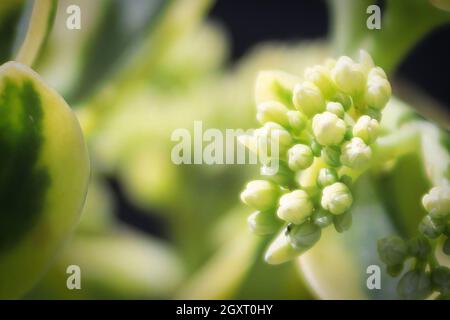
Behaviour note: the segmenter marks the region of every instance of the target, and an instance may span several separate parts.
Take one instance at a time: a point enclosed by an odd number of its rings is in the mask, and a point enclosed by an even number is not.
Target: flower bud
[[[403,264],[393,265],[388,265],[386,269],[387,273],[392,277],[396,277],[400,275],[402,272],[404,268],[404,264],[402,263]]]
[[[429,241],[425,238],[421,236],[419,236],[409,241],[408,246],[408,253],[412,256],[416,257],[421,260],[425,260],[427,258],[431,251],[431,247]]]
[[[310,146],[314,156],[316,157],[320,157],[321,156],[321,152],[322,148],[318,142],[314,139],[312,139]]]
[[[257,235],[267,235],[275,233],[279,227],[279,223],[276,219],[272,211],[256,211],[248,217],[248,224],[252,232]]]
[[[289,231],[288,236],[290,242],[294,249],[301,252],[305,251],[310,248],[320,239],[321,233],[321,229],[313,223],[307,222],[302,224],[295,226]]]
[[[268,101],[260,103],[257,107],[257,114],[256,116],[259,123],[264,124],[268,122],[274,122],[279,124],[283,126],[287,126],[289,122],[287,114],[288,110],[282,103],[275,101]]]
[[[264,260],[269,264],[275,265],[283,263],[291,260],[298,256],[301,252],[297,251],[291,244],[289,240],[289,236],[284,228],[271,243],[265,253]]]
[[[344,143],[341,148],[341,155],[340,159],[343,165],[356,169],[361,168],[369,162],[371,158],[372,154],[371,148],[365,144],[361,138],[355,137],[349,141]]]
[[[430,276],[427,272],[419,270],[413,270],[404,274],[400,280],[397,289],[398,293],[402,298],[407,299],[424,299],[428,297],[431,293],[432,289]]]
[[[334,114],[340,118],[343,118],[345,113],[344,107],[343,107],[341,103],[337,102],[328,102],[326,106],[326,110],[329,112]]]
[[[341,233],[347,230],[351,227],[352,223],[352,213],[349,211],[347,211],[342,214],[333,216],[333,222],[335,229],[338,233]]]
[[[336,215],[342,214],[349,209],[353,201],[352,196],[350,191],[346,185],[340,182],[337,182],[324,188],[322,194],[321,204],[323,208],[327,210]]]
[[[298,77],[282,71],[268,70],[270,71],[263,71],[259,72],[256,80],[255,91],[255,99],[257,104],[266,101],[279,101],[287,105],[292,104],[292,92],[294,85],[300,81]]]
[[[245,189],[241,194],[241,198],[242,202],[249,206],[261,211],[270,209],[275,207],[276,205],[279,194],[279,191],[277,186],[270,182],[265,180],[255,180],[248,183]]]
[[[293,133],[297,135],[301,133],[301,131],[305,128],[307,119],[306,121],[304,114],[303,116],[299,111],[291,110],[287,112],[288,121],[289,125],[293,132]]]
[[[290,148],[288,152],[288,160],[289,168],[293,171],[297,171],[308,168],[312,164],[314,157],[311,149],[308,145],[298,144]]]
[[[313,213],[312,218],[313,223],[320,228],[324,228],[330,225],[333,221],[333,215],[322,209],[318,209],[320,210],[317,210]]]
[[[271,148],[273,143],[278,143],[279,155],[270,155],[273,156],[278,156],[281,154],[285,154],[287,150],[290,146],[292,142],[291,134],[288,131],[278,124],[273,122],[266,122],[263,127],[255,130],[255,136],[259,139],[265,140],[268,144],[267,148]],[[257,142],[260,143],[260,141]]]
[[[427,212],[434,218],[443,218],[447,216],[450,212],[450,187],[447,185],[440,186],[434,187],[422,198],[422,203]]]
[[[319,143],[326,146],[333,145],[337,145],[341,143],[344,138],[346,127],[345,122],[334,114],[330,112],[323,112],[325,113],[318,114],[314,116],[312,124],[313,131],[316,138]]]
[[[321,92],[317,86],[311,82],[305,81],[305,82],[298,84],[294,87],[293,96],[293,103],[296,108],[302,112],[308,117],[311,118],[316,114],[325,111],[325,100]]]
[[[377,246],[378,252],[380,258],[386,265],[390,266],[403,264],[403,263],[407,257],[408,251],[408,247],[404,240],[397,236],[393,236],[378,240]]]
[[[335,169],[329,168],[324,168],[320,169],[317,181],[318,186],[322,188],[332,184],[338,181],[338,175]]]
[[[280,205],[277,211],[278,217],[288,222],[296,224],[300,224],[301,223],[312,214],[313,209],[313,205],[309,198],[308,194],[302,190],[295,190],[291,192],[282,196],[279,202]]]
[[[338,59],[332,71],[332,77],[336,85],[341,91],[345,93],[353,96],[363,94],[366,82],[366,75],[362,66],[354,62],[350,57],[343,56]]]
[[[334,93],[336,89],[332,80],[330,74],[329,70],[325,67],[320,65],[316,65],[316,66],[305,69],[304,78],[314,84],[318,87],[325,97],[331,97]]]
[[[353,128],[353,136],[361,138],[364,142],[368,145],[374,142],[378,136],[379,130],[379,124],[377,120],[373,119],[366,115],[362,115],[357,121]]]
[[[432,239],[436,239],[437,238],[444,232],[445,228],[445,221],[444,221],[440,219],[433,219],[430,215],[426,215],[422,220],[419,225],[419,230],[422,234],[428,238]]]
[[[391,96],[391,88],[390,84],[388,80],[382,77],[377,74],[373,75],[369,75],[366,88],[365,97],[366,102],[369,106],[379,110],[383,109],[389,100]]]

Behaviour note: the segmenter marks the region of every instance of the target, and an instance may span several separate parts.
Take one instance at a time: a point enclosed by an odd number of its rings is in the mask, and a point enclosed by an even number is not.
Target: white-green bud
[[[304,78],[309,81],[313,83],[318,87],[325,97],[329,98],[335,93],[336,89],[334,84],[331,78],[330,72],[325,66],[317,65],[313,67],[306,68],[304,74]]]
[[[272,122],[268,122],[263,125],[265,126],[255,130],[254,133],[256,138],[265,140],[269,145],[266,147],[270,148],[273,143],[278,143],[279,149],[279,154],[285,154],[287,150],[292,144],[292,138],[289,132],[280,125],[276,123]]]
[[[276,70],[268,70],[259,72],[256,80],[255,91],[255,100],[257,104],[266,101],[279,101],[285,103],[291,103],[291,98],[294,85],[300,81],[300,78],[285,72]],[[287,100],[286,97],[290,97]]]
[[[333,113],[325,111],[325,112],[314,116],[312,124],[313,131],[316,138],[318,142],[322,145],[328,146],[333,145],[337,145],[341,143],[344,138],[346,127],[345,122]]]
[[[332,71],[332,77],[336,85],[340,90],[346,94],[353,95],[353,96],[363,94],[365,89],[366,81],[366,74],[363,67],[359,64],[355,62],[350,58],[346,56],[341,56],[337,61]]]
[[[387,79],[380,75],[380,71],[377,71],[377,69],[373,69],[369,74],[367,82],[366,90],[365,94],[365,98],[367,105],[376,109],[383,109],[389,100],[391,96],[391,87],[389,82]]]
[[[357,169],[361,168],[369,162],[372,156],[372,151],[370,147],[366,145],[364,141],[361,138],[355,137],[349,141],[344,143],[341,148],[341,155],[340,159],[342,164],[348,167],[352,168]]]
[[[288,110],[283,104],[277,101],[268,101],[260,103],[257,107],[257,114],[256,116],[259,123],[264,124],[268,122],[274,122],[279,124],[283,126],[287,126],[289,122],[287,114]]]
[[[255,180],[248,183],[244,191],[240,195],[242,202],[251,207],[262,211],[270,209],[276,207],[279,195],[279,191],[278,187],[274,184],[268,181],[264,180]]]
[[[261,235],[266,235],[271,234],[276,232],[279,227],[279,219],[278,222],[272,211],[254,211],[248,218],[248,224],[251,230],[254,234]]]
[[[344,108],[342,104],[338,102],[328,102],[326,106],[326,110],[336,115],[340,118],[343,118],[345,113],[345,112]]]
[[[333,214],[337,215],[342,214],[348,210],[352,204],[353,199],[350,191],[346,185],[340,182],[336,182],[324,188],[322,194],[321,202],[321,206],[326,210],[327,210]]]
[[[295,107],[306,115],[310,118],[316,114],[325,111],[325,100],[319,88],[314,84],[306,80],[305,82],[298,84],[294,87],[293,94],[293,103]]]
[[[288,162],[289,168],[293,171],[297,171],[305,169],[309,167],[312,163],[314,159],[314,156],[310,147],[306,145],[301,144],[297,144],[290,148],[288,152]]]
[[[358,137],[362,139],[368,145],[373,143],[377,139],[379,132],[379,122],[375,119],[372,118],[366,115],[359,117],[359,118],[354,126],[352,131],[354,137]]]
[[[298,134],[305,128],[307,120],[304,115],[302,115],[299,111],[293,110],[288,110],[287,114],[289,125],[292,130],[295,134]]]
[[[288,222],[296,224],[300,224],[313,213],[313,205],[309,198],[308,194],[302,190],[295,190],[284,195],[280,198],[279,205],[277,212],[278,217]]]
[[[319,172],[317,179],[317,182],[318,186],[322,188],[332,184],[338,181],[338,175],[335,169],[329,168],[321,168]]]
[[[427,212],[434,218],[443,218],[447,216],[450,212],[450,188],[447,184],[442,186],[433,187],[427,194],[422,197],[422,203]]]

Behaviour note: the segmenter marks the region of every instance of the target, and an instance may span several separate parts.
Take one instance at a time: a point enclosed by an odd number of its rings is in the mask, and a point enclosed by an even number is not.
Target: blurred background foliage
[[[353,230],[343,235],[327,234],[322,244],[297,262],[272,267],[263,262],[262,253],[267,245],[266,240],[250,235],[246,223],[247,211],[240,205],[238,195],[245,181],[258,172],[256,167],[237,165],[174,165],[169,158],[174,143],[169,138],[176,128],[193,129],[194,120],[202,120],[204,128],[250,128],[256,126],[253,96],[254,79],[259,70],[278,69],[301,75],[305,67],[319,63],[332,54],[329,40],[296,40],[263,42],[242,52],[236,51],[228,30],[215,19],[208,18],[208,12],[215,7],[211,0],[60,0],[53,30],[35,68],[68,102],[77,113],[89,148],[93,170],[86,206],[76,233],[39,283],[25,298],[74,299],[192,298],[285,299],[324,298],[391,298],[395,296],[392,284],[386,275],[386,290],[377,294],[364,291],[366,265],[379,264],[376,252],[376,240],[399,230],[407,234],[418,224],[409,218],[413,211],[418,218],[423,215],[422,209],[406,199],[419,198],[429,187],[423,174],[411,175],[407,172],[422,172],[422,162],[416,157],[401,159],[393,169],[362,180],[360,199],[354,209],[359,212]],[[22,12],[23,0],[0,2],[0,53],[13,46],[12,31]],[[82,30],[73,32],[65,27],[68,4],[78,4],[82,11]],[[66,287],[66,267],[71,264],[80,265],[82,272],[82,290],[69,291]],[[274,21],[268,21],[257,27],[269,30]],[[403,114],[413,114],[411,110],[393,106]],[[411,189],[404,193],[405,177]],[[255,24],[250,15],[247,25]]]

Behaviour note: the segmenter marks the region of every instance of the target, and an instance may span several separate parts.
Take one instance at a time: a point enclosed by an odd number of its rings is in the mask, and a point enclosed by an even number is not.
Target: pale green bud
[[[325,100],[319,88],[314,84],[310,82],[306,81],[305,82],[298,84],[294,87],[293,94],[293,103],[295,107],[306,115],[310,118],[316,114],[325,111]]]
[[[326,110],[334,114],[340,118],[343,118],[345,113],[344,107],[343,107],[341,103],[337,102],[328,102],[326,106]]]
[[[247,221],[250,228],[253,233],[259,235],[266,235],[271,234],[276,232],[279,227],[279,224],[274,215],[272,211],[256,211],[249,216]]]
[[[383,109],[389,100],[391,96],[391,87],[389,81],[385,78],[384,78],[377,74],[372,74],[372,71],[369,75],[366,88],[365,97],[367,105],[376,109]]]
[[[346,94],[353,95],[353,96],[362,94],[364,91],[366,83],[366,75],[363,67],[359,64],[355,62],[350,58],[346,56],[341,56],[337,61],[332,71],[332,77],[336,85],[340,90]]]
[[[272,122],[266,122],[264,126],[254,131],[256,138],[265,140],[268,144],[267,148],[271,148],[273,143],[278,143],[279,149],[279,154],[285,154],[287,150],[292,144],[292,138],[289,132],[280,125],[276,123]]]
[[[248,183],[244,191],[240,195],[242,202],[251,207],[262,211],[270,209],[276,207],[278,196],[279,198],[279,191],[278,187],[274,184],[268,181],[264,180],[255,180]]]
[[[338,92],[332,97],[331,101],[337,102],[341,104],[343,106],[344,110],[348,110],[352,105],[352,101],[351,97],[347,95],[340,92]]]
[[[327,146],[322,148],[321,153],[322,160],[328,165],[332,167],[337,167],[341,165],[340,158],[341,153],[339,147],[333,146]]]
[[[363,69],[366,74],[368,74],[371,69],[375,67],[375,65],[372,58],[367,51],[363,50],[360,50],[359,53],[359,63]]]
[[[265,101],[279,101],[287,105],[292,104],[292,92],[295,84],[300,81],[299,77],[290,74],[282,71],[274,70],[260,71],[256,79],[255,92],[255,100],[257,104],[261,103]]]
[[[366,115],[362,115],[357,121],[353,128],[353,136],[361,138],[367,145],[371,144],[375,141],[378,136],[379,132],[379,124],[377,120],[373,119]]]
[[[332,184],[338,181],[338,175],[335,169],[329,168],[324,168],[320,169],[317,181],[318,186],[322,188]]]
[[[313,223],[307,222],[300,225],[295,226],[289,231],[288,236],[290,242],[293,247],[298,251],[303,252],[307,250],[313,246],[320,238],[321,234],[321,229]]]
[[[346,127],[345,122],[333,113],[325,111],[327,112],[315,115],[313,119],[312,126],[313,131],[316,138],[319,143],[326,146],[333,145],[337,145],[341,143],[344,138]]]
[[[279,124],[283,126],[287,126],[289,122],[287,114],[288,110],[282,103],[275,101],[268,101],[260,103],[257,107],[257,114],[256,116],[259,123],[264,124],[268,122],[274,122]]]
[[[387,75],[384,70],[380,67],[374,67],[369,71],[368,76],[368,78],[375,77],[375,76],[383,78],[387,80]]]
[[[322,193],[321,206],[326,210],[332,213],[337,215],[342,214],[349,209],[353,201],[352,196],[350,191],[346,185],[340,182],[337,182],[324,188]]]
[[[305,128],[307,120],[304,115],[302,115],[299,111],[291,110],[287,112],[287,114],[289,125],[292,130],[295,134],[298,134]]]
[[[427,194],[422,197],[422,203],[427,212],[434,218],[443,218],[447,216],[450,212],[450,188],[447,184],[442,186],[433,187]]]
[[[333,223],[333,217],[335,217],[335,216],[322,209],[319,209],[314,212],[312,216],[312,220],[314,223],[316,225],[321,228],[324,228],[328,226],[332,223]]]
[[[301,144],[297,144],[290,148],[288,152],[288,163],[290,170],[297,171],[308,168],[312,163],[314,159],[314,156],[310,147],[306,145]]]
[[[297,257],[301,252],[298,251],[291,245],[288,234],[284,228],[271,243],[268,248],[266,252],[264,257],[265,261],[269,264],[275,265],[283,263],[291,260]]]
[[[433,219],[430,215],[426,215],[421,221],[419,225],[419,230],[422,234],[428,238],[433,239],[435,239],[439,237],[445,230],[446,225],[445,224],[445,220],[439,219]]]
[[[341,155],[340,159],[342,164],[351,168],[357,169],[361,168],[367,164],[370,160],[372,156],[372,151],[370,147],[366,145],[362,139],[357,137],[353,137],[350,141],[344,143],[341,148]]]
[[[296,224],[300,224],[301,223],[312,214],[313,209],[313,205],[309,198],[308,194],[302,190],[295,190],[291,192],[282,196],[279,202],[280,205],[277,211],[278,217],[288,222]]]
[[[325,67],[320,65],[316,65],[316,66],[305,69],[304,76],[305,79],[313,83],[318,87],[325,97],[331,97],[335,93],[336,89],[334,84],[331,78],[330,71]]]

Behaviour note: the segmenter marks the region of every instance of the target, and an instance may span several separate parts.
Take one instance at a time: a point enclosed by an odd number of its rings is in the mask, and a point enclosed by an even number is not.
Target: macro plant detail
[[[445,48],[450,18],[448,0],[389,0],[267,1],[249,0],[242,3],[220,0],[0,0],[0,299],[410,299],[449,299],[450,207],[450,117],[440,104],[448,65]],[[186,154],[194,155],[194,161],[171,162],[172,134],[181,128],[190,141]],[[222,161],[195,161],[196,150],[200,154],[220,139]],[[382,3],[379,29],[368,29],[369,7]],[[241,163],[235,148],[263,160],[257,165]],[[68,285],[72,270],[79,270],[78,286]],[[253,126],[253,134],[235,137]],[[423,42],[436,30],[436,37]]]
[[[264,71],[256,81],[257,120],[264,126],[256,130],[252,136],[241,139],[248,145],[248,141],[261,139],[268,144],[276,142],[274,136],[280,141],[280,154],[272,154],[270,161],[277,158],[283,169],[273,175],[263,176],[264,180],[250,181],[241,195],[242,201],[256,211],[248,218],[251,229],[258,234],[273,233],[279,224],[283,223],[282,231],[268,248],[265,257],[269,264],[278,264],[291,260],[310,248],[320,239],[321,229],[333,224],[337,232],[343,232],[350,227],[352,219],[350,210],[353,200],[351,189],[356,179],[372,165],[376,164],[378,154],[383,154],[383,145],[376,144],[379,133],[382,111],[391,97],[391,87],[384,70],[375,65],[368,53],[361,50],[358,63],[346,56],[327,60],[324,65],[317,65],[306,69],[302,79],[276,71]]]

